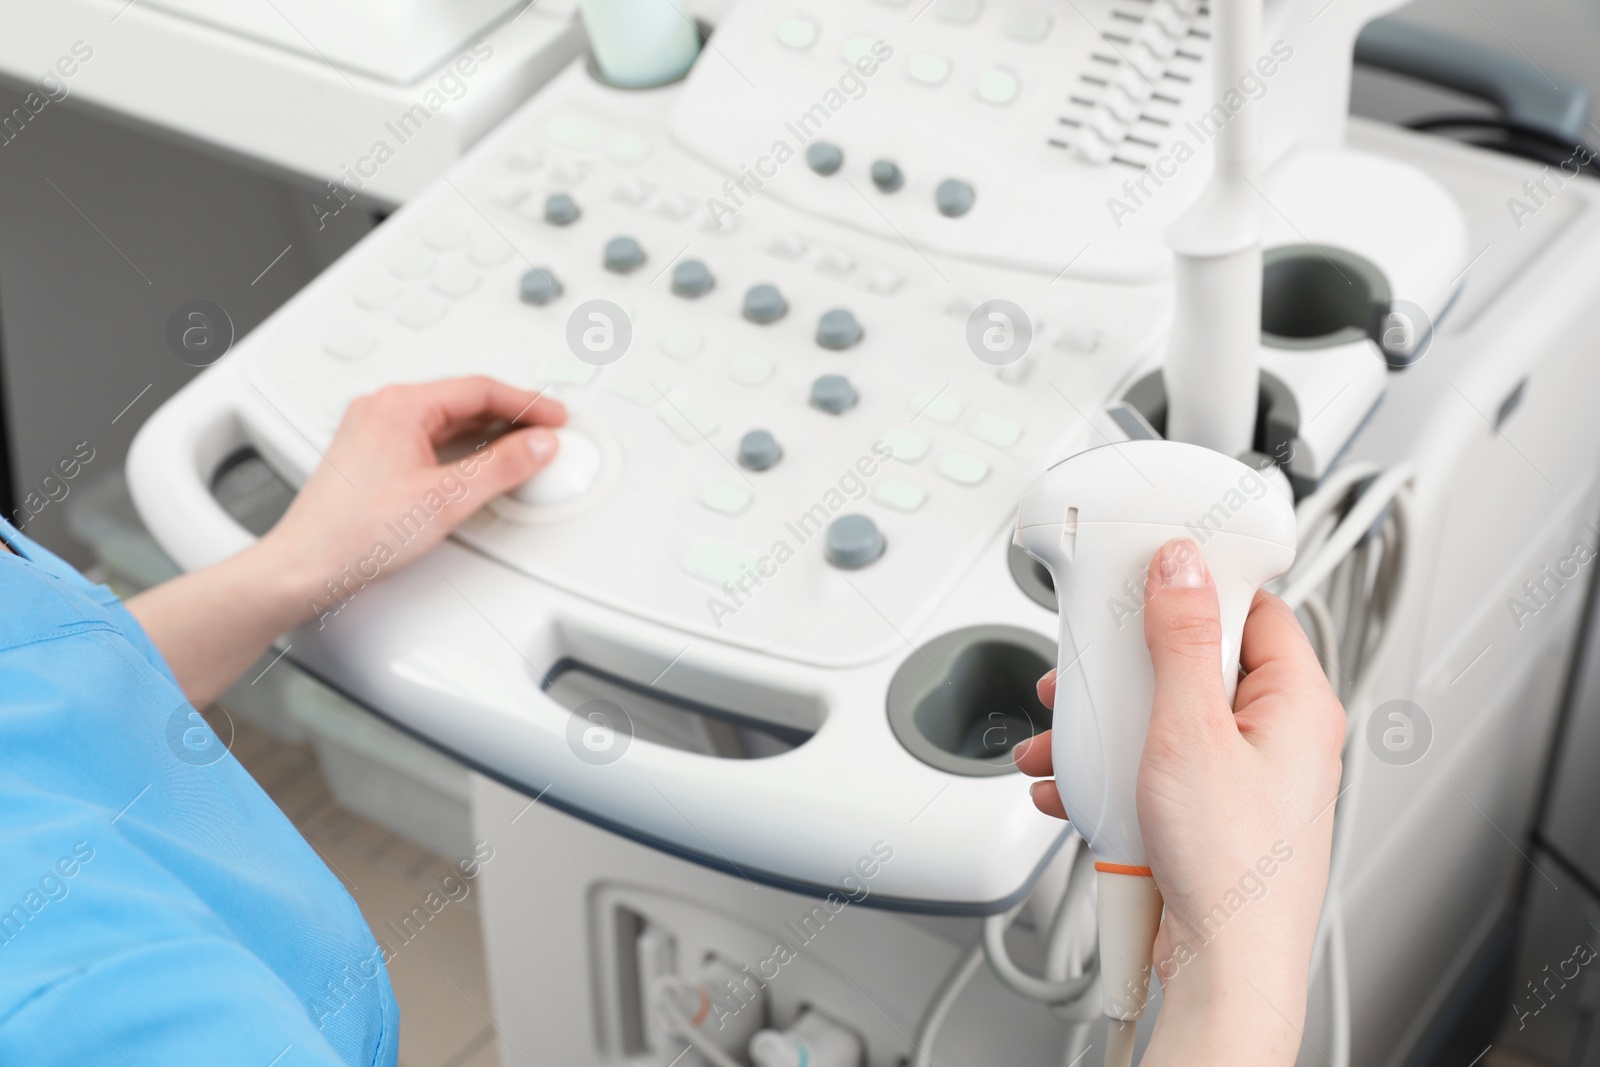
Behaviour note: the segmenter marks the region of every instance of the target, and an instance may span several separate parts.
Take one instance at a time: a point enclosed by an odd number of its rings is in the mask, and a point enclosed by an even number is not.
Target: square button
[[[981,458],[962,452],[951,451],[942,456],[938,465],[939,473],[953,481],[965,485],[977,485],[988,475],[989,467]]]
[[[889,478],[880,482],[874,490],[874,499],[881,504],[898,511],[910,513],[920,508],[927,498],[927,492],[919,486],[897,479]]]
[[[363,280],[354,290],[354,301],[360,307],[371,310],[383,309],[392,303],[400,294],[400,287],[389,279],[378,276],[372,276]]]
[[[536,372],[539,379],[551,384],[562,383],[581,385],[588,384],[597,372],[598,368],[569,354],[545,357],[540,363]]]
[[[697,327],[687,324],[675,324],[664,329],[658,337],[658,344],[665,353],[677,359],[686,359],[696,355],[704,346],[704,335]]]
[[[432,270],[436,258],[426,250],[411,248],[402,248],[390,253],[386,260],[387,267],[394,277],[404,280],[410,280],[422,278]]]
[[[1014,420],[989,412],[980,412],[974,419],[969,431],[979,439],[998,448],[1009,448],[1019,440],[1023,427]]]
[[[625,372],[620,374],[615,370],[609,370],[605,376],[602,383],[604,388],[639,406],[649,407],[660,399],[660,395],[648,381],[629,376]]]
[[[730,515],[735,515],[743,511],[751,503],[752,493],[745,487],[732,482],[720,481],[707,485],[700,497],[701,503],[711,510]]]
[[[729,363],[728,373],[733,380],[748,387],[752,387],[762,384],[771,378],[774,369],[771,359],[761,353],[745,352],[732,357]]]
[[[754,571],[758,562],[753,555],[738,546],[726,542],[705,539],[693,546],[684,561],[684,570],[691,576],[720,588],[724,582],[737,581],[747,571]]]
[[[934,9],[935,17],[944,22],[955,24],[967,24],[973,22],[982,10],[980,0],[935,0]]]
[[[370,353],[377,346],[377,337],[359,325],[347,323],[336,326],[330,330],[324,341],[324,350],[339,359],[350,361],[359,359]]]
[[[904,285],[905,279],[903,275],[881,268],[872,271],[861,284],[867,291],[880,295],[893,295]]]
[[[713,417],[685,394],[675,392],[662,397],[662,401],[655,409],[657,415],[680,440],[686,443],[692,443],[715,432],[719,426]]]
[[[1013,14],[1005,23],[1003,31],[1007,37],[1024,42],[1036,42],[1042,40],[1049,32],[1052,22],[1050,15],[1040,11],[1020,11]]]
[[[889,447],[892,457],[903,462],[914,463],[927,453],[931,443],[925,435],[904,427],[889,430],[882,434],[879,440]]]
[[[798,262],[805,257],[809,249],[807,242],[798,236],[782,236],[772,239],[767,248],[767,252],[775,257],[790,262]]]
[[[443,318],[449,307],[445,302],[428,294],[419,294],[414,297],[403,301],[394,313],[395,319],[404,325],[417,329],[422,329],[433,325]]]

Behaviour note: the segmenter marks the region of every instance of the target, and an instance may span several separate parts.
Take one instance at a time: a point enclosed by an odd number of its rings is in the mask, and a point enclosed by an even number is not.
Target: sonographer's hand
[[[324,457],[274,528],[252,547],[215,566],[182,576],[134,598],[128,605],[166,659],[192,703],[214,699],[284,631],[313,617],[328,621],[368,583],[416,560],[490,499],[533,477],[555,457],[559,442],[549,428],[565,424],[567,411],[560,402],[479,375],[414,385],[392,385],[350,403]],[[442,463],[436,449],[450,443],[465,444],[464,456]],[[518,427],[490,441],[489,433],[507,423]]]
[[[392,385],[351,402],[323,458],[280,521],[264,539],[316,589],[329,580],[339,583],[346,565],[369,580],[374,571],[390,572],[420,557],[489,500],[529,479],[554,459],[559,443],[549,428],[566,423],[566,410],[560,402],[480,375],[412,385]],[[453,462],[440,463],[436,448],[455,441],[478,449]],[[492,424],[516,422],[524,426],[491,441],[486,434]]]
[[[1140,826],[1165,910],[1152,964],[1163,985],[1163,1004],[1144,1064],[1292,1064],[1299,1048],[1312,948],[1328,875],[1345,715],[1292,611],[1272,595],[1258,592],[1244,628],[1241,662],[1245,671],[1230,709],[1222,683],[1218,602],[1214,584],[1196,544],[1180,538],[1163,546],[1152,562],[1146,588],[1145,629],[1155,673],[1155,700],[1136,793]],[[1019,748],[1016,763],[1032,777],[1052,774],[1048,733]],[[1066,817],[1053,780],[1032,785],[1033,802],[1045,813]],[[1040,699],[1053,706],[1056,679],[1052,671],[1039,684]]]

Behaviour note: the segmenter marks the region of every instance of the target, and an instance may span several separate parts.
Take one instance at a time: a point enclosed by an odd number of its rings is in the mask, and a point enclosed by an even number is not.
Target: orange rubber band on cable
[[[1096,861],[1094,866],[1097,871],[1108,873],[1146,877],[1150,877],[1154,874],[1149,867],[1120,864]]]

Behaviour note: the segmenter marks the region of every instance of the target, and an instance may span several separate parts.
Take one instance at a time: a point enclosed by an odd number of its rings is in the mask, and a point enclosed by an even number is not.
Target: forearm
[[[1278,946],[1267,946],[1257,961],[1240,961],[1239,965],[1204,958],[1205,952],[1165,984],[1157,1024],[1140,1067],[1291,1067],[1298,1057],[1305,1014],[1306,989],[1304,981],[1283,973],[1273,960]]]
[[[262,654],[279,635],[308,618],[311,610],[305,583],[269,537],[215,566],[185,574],[132,598],[126,604],[166,660],[189,700],[197,706],[214,700]]]

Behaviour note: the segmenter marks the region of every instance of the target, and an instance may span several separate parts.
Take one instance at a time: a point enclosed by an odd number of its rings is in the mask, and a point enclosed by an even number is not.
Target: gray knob
[[[548,268],[536,267],[526,272],[521,278],[520,287],[521,299],[525,302],[538,305],[545,305],[559,297],[563,291],[562,285]]]
[[[877,160],[871,166],[870,171],[871,179],[877,188],[884,193],[893,193],[902,187],[904,178],[902,171],[894,162],[887,160]]]
[[[544,209],[544,218],[548,223],[559,226],[566,226],[579,218],[581,212],[575,201],[568,195],[564,193],[556,193],[547,198]]]
[[[826,142],[814,142],[806,149],[806,162],[818,174],[826,176],[836,173],[843,164],[843,151],[836,145]]]
[[[858,401],[858,394],[853,385],[847,377],[837,374],[827,374],[816,379],[812,386],[810,400],[811,405],[830,414],[838,415],[852,408]]]
[[[840,350],[850,347],[860,341],[863,335],[862,329],[852,313],[846,309],[833,309],[826,312],[820,317],[816,337],[817,343],[827,349]]]
[[[645,252],[634,238],[627,236],[612,238],[606,245],[604,251],[604,265],[606,269],[619,273],[626,273],[640,266],[645,260]]]
[[[684,260],[674,267],[671,286],[674,293],[680,296],[691,298],[699,297],[714,287],[714,278],[704,263],[698,260]]]
[[[936,205],[941,214],[952,218],[962,216],[970,210],[975,202],[975,192],[971,186],[965,182],[957,179],[946,179],[937,186],[935,193]]]
[[[836,518],[828,528],[826,542],[826,559],[835,566],[846,569],[857,569],[872,563],[882,555],[886,546],[885,539],[873,520],[865,515],[851,514]]]
[[[781,293],[775,286],[768,284],[759,284],[750,288],[744,296],[743,313],[748,320],[760,324],[770,323],[782,317],[787,312],[787,304]]]
[[[756,429],[746,433],[740,441],[738,461],[747,468],[758,471],[769,469],[782,458],[782,449],[772,434],[765,430]]]

